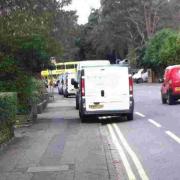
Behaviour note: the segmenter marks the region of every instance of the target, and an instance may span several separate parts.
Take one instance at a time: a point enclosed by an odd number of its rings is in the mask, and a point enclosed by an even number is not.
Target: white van
[[[76,94],[76,90],[74,86],[71,84],[71,80],[74,79],[76,79],[77,73],[67,72],[66,74],[65,72],[64,79],[63,91],[64,97],[67,97],[71,95],[75,95]]]
[[[58,80],[58,92],[61,96],[63,93],[64,79],[64,74],[60,74],[62,75],[59,75]]]
[[[79,96],[79,114],[82,121],[84,121],[88,118],[92,116],[104,116],[108,115],[112,116],[126,115],[128,120],[133,120],[134,103],[133,94],[133,84],[132,77],[128,71],[128,67],[124,67],[117,65],[112,65],[108,66],[94,67],[90,67],[84,68],[81,72],[80,81],[81,81],[80,85]]]
[[[85,61],[80,61],[77,66],[77,77],[75,81],[73,80],[72,84],[76,87],[76,109],[79,109],[79,88],[80,80],[81,70],[86,67],[101,66],[105,66],[110,65],[110,61],[108,60],[87,60]]]

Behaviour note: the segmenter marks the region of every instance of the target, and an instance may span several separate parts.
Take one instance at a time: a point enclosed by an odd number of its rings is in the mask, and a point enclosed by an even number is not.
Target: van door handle
[[[101,95],[103,98],[105,94],[104,91],[105,90],[101,90]]]

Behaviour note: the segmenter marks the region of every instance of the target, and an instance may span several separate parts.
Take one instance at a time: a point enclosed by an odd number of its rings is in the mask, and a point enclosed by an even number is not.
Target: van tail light
[[[83,79],[81,79],[81,90],[82,96],[85,96],[85,80]]]
[[[132,76],[129,76],[129,87],[130,95],[133,95],[133,81]]]

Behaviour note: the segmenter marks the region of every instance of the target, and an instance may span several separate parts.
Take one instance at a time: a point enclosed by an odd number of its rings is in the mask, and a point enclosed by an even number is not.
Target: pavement
[[[79,118],[78,113],[75,109],[75,103],[74,98],[69,98],[69,100],[65,100],[62,96],[55,94],[55,100],[49,104],[46,110],[42,114],[38,115],[38,119],[36,123],[29,127],[20,128],[15,130],[15,139],[0,155],[0,180],[104,180],[115,179],[113,166],[109,166],[109,161],[111,161],[111,155],[107,153],[103,142],[103,138],[100,133],[99,124],[81,124]]]

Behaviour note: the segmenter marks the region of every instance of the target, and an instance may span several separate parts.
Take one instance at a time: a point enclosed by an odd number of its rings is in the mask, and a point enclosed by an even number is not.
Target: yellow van
[[[77,69],[78,61],[73,61],[75,62],[66,62],[64,63],[65,69],[65,73],[68,72],[76,73],[77,71]]]
[[[64,73],[65,71],[65,67],[64,63],[57,63],[55,64],[56,68],[56,74],[58,74],[59,75]]]

